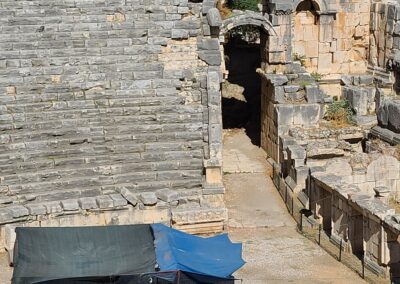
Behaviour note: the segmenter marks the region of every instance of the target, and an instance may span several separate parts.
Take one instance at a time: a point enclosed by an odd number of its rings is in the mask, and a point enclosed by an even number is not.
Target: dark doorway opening
[[[226,36],[224,45],[225,57],[225,64],[228,75],[223,85],[222,92],[222,109],[223,125],[224,129],[244,128],[249,137],[254,145],[260,146],[261,126],[261,79],[256,71],[261,65],[262,60],[261,53],[261,32],[258,27],[250,26],[241,26],[231,30]]]
[[[349,229],[349,240],[351,245],[352,253],[361,259],[362,258],[364,254],[363,241],[363,215],[353,209],[351,213],[354,214],[350,216],[349,221],[350,224]]]

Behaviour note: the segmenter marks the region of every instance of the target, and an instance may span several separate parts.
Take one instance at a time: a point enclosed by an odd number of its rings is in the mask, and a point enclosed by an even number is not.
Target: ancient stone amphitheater
[[[234,11],[222,16],[215,0],[64,0],[56,1],[34,0],[2,0],[0,7],[0,249],[13,250],[15,226],[72,226],[145,223],[161,222],[192,233],[213,233],[222,231],[227,220],[222,179],[222,84],[230,74],[228,58],[225,53],[229,34],[239,27],[250,26],[259,31],[257,43],[261,52],[257,70],[260,82],[260,95],[258,105],[260,129],[257,135],[274,168],[274,183],[283,196],[290,196],[312,212],[311,219],[320,224],[334,242],[344,242],[350,251],[363,257],[368,267],[385,277],[400,274],[400,206],[400,168],[399,164],[400,120],[400,3],[395,1],[363,0],[262,0],[257,11]],[[351,121],[338,123],[338,110],[351,110]]]

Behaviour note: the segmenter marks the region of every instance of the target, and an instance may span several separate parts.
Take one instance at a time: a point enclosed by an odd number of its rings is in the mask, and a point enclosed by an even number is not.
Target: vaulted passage
[[[265,36],[260,31],[258,27],[248,25],[234,28],[225,35],[225,42],[224,46],[225,56],[226,78],[222,90],[222,103],[223,125],[224,129],[241,128],[245,128],[247,134],[250,138],[253,144],[260,146],[260,104],[261,82],[256,70],[261,67],[262,58],[261,57],[261,42]]]

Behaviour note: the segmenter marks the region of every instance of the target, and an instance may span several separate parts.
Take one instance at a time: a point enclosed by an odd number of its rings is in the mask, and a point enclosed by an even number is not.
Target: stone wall
[[[370,2],[356,0],[341,2],[324,0],[318,1],[293,1],[269,0],[264,2],[264,9],[269,14],[270,20],[277,30],[285,49],[288,62],[296,52],[298,56],[304,56],[304,64],[310,71],[316,71],[332,78],[340,77],[341,74],[356,73],[364,73],[367,69],[367,65],[369,41]]]
[[[374,80],[373,76],[369,75],[359,75],[357,76],[343,76],[341,81],[345,83],[342,89],[342,98],[348,101],[353,110],[357,116],[374,115],[376,112],[376,96],[377,88],[375,87]]]
[[[311,206],[316,218],[323,224],[325,232],[330,236],[331,241],[337,244],[342,243],[345,248],[359,257],[363,257],[366,267],[378,274],[387,277],[396,277],[399,275],[398,264],[400,250],[398,239],[399,234],[398,229],[399,225],[396,212],[381,200],[370,195],[365,195],[357,186],[348,184],[338,183],[334,175],[327,173],[317,173],[312,175],[310,185],[312,194],[310,202]],[[330,215],[325,212],[332,212]]]
[[[31,1],[1,1],[0,6],[0,161],[0,224],[14,222],[39,221],[45,216],[68,214],[74,212],[89,214],[89,210],[111,210],[120,206],[131,206],[134,210],[167,209],[168,217],[161,220],[180,225],[188,225],[218,222],[221,230],[225,214],[222,197],[221,166],[222,161],[220,99],[220,56],[218,36],[212,33],[221,23],[214,1],[194,3],[185,0],[145,1],[131,0],[75,1],[47,2],[35,0]],[[159,219],[137,219],[133,216],[128,222],[159,221]],[[211,218],[213,210],[220,210],[218,220]]]
[[[330,100],[326,96],[320,89],[316,81],[297,62],[291,64],[285,65],[286,75],[272,74],[267,74],[262,71],[259,72],[262,78],[261,103],[261,146],[267,153],[272,158],[279,163],[281,161],[279,137],[288,133],[290,127],[299,126],[308,127],[315,126],[319,121],[321,117],[322,105]]]
[[[371,35],[369,61],[371,65],[381,68],[385,70],[391,62],[400,48],[400,21],[400,6],[392,2],[380,1],[377,3],[373,3],[371,7],[371,22],[370,29]]]

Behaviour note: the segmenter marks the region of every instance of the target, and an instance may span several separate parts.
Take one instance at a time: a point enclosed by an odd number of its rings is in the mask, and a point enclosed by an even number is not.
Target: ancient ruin
[[[400,4],[394,1],[272,0],[262,0],[254,11],[228,9],[229,1],[151,0],[83,0],[50,2],[32,1],[0,1],[0,161],[0,249],[13,250],[15,226],[70,226],[144,223],[160,222],[193,233],[212,233],[222,231],[227,221],[222,178],[222,127],[244,127],[252,142],[265,150],[274,166],[274,181],[278,190],[287,192],[313,213],[310,219],[323,225],[323,229],[335,243],[343,242],[354,254],[364,258],[369,268],[384,277],[400,276],[400,206],[400,167],[399,163],[400,121]]]

